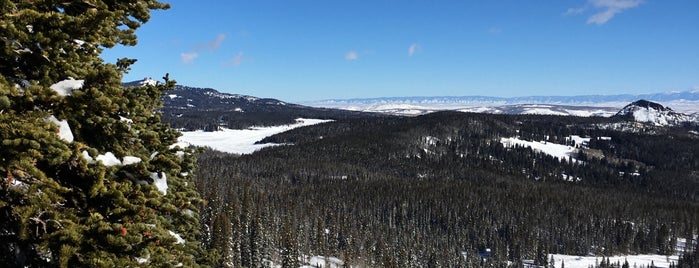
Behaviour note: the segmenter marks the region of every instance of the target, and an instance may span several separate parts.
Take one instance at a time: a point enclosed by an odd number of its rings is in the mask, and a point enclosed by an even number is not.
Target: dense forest
[[[519,116],[440,112],[417,117],[395,117],[350,119],[292,130],[263,140],[295,145],[267,148],[254,154],[239,156],[207,151],[200,155],[196,186],[208,203],[201,210],[205,246],[222,252],[221,266],[230,267],[257,267],[274,262],[286,267],[298,267],[300,255],[338,256],[347,266],[430,267],[521,266],[526,259],[545,266],[549,253],[608,256],[616,254],[684,254],[679,267],[696,267],[696,253],[692,247],[699,223],[699,137],[691,132],[697,127],[663,128],[606,118],[587,118],[552,116]],[[563,144],[579,148],[574,156],[562,160],[522,146],[505,147],[499,140],[510,137]],[[591,138],[584,144],[575,144],[571,134]],[[682,252],[675,252],[677,240],[690,241]]]

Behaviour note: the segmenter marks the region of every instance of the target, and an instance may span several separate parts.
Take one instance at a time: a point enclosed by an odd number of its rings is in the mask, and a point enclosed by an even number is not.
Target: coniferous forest
[[[198,189],[208,202],[201,213],[206,246],[222,250],[221,265],[232,267],[258,267],[271,260],[286,267],[296,267],[300,255],[336,256],[349,265],[391,267],[478,267],[485,265],[521,267],[523,260],[533,260],[536,265],[546,265],[550,253],[606,256],[622,254],[675,254],[677,240],[696,236],[699,216],[699,138],[685,129],[654,127],[605,118],[494,115],[440,112],[418,117],[351,119],[297,129],[263,140],[294,145],[268,148],[251,155],[239,156],[207,151],[200,155],[197,182]],[[574,158],[559,159],[522,147],[504,147],[499,138],[516,136],[528,140],[543,140],[582,148]],[[696,267],[695,252],[689,247],[679,267]],[[577,144],[566,138],[572,135],[590,136],[589,144]]]

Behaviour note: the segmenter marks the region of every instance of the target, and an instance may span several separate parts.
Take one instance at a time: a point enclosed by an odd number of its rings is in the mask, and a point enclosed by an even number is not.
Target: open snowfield
[[[548,142],[544,141],[530,141],[522,140],[518,138],[501,138],[501,142],[504,146],[509,148],[518,145],[524,147],[529,147],[534,150],[546,154],[550,155],[557,158],[561,160],[566,159],[574,154],[577,149],[575,147]],[[578,136],[571,136],[570,138],[577,142],[576,143],[580,144],[585,140],[589,141],[589,139],[581,138]],[[572,159],[573,161],[577,162],[577,160]]]
[[[669,267],[671,262],[677,264],[678,256],[650,255],[629,255],[625,256],[612,256],[608,258],[612,264],[618,263],[623,264],[625,260],[628,261],[630,267],[639,267],[644,266],[648,268],[652,262],[657,268],[665,267]],[[563,262],[566,268],[584,268],[593,267],[602,261],[602,257],[588,256],[579,256],[552,254],[555,261],[554,267],[558,268],[563,266],[560,264]]]
[[[190,145],[209,147],[224,152],[238,154],[250,154],[265,147],[274,146],[279,144],[270,143],[262,144],[254,144],[266,137],[287,131],[295,128],[328,122],[333,120],[309,119],[298,118],[295,124],[267,127],[252,127],[248,129],[229,129],[225,128],[221,131],[210,132],[198,131],[188,131],[182,132],[182,136],[178,138],[178,141]]]

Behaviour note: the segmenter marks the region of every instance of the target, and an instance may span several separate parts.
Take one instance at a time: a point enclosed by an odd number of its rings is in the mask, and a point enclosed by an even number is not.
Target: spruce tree
[[[136,45],[135,29],[150,19],[150,10],[167,9],[168,5],[152,0],[100,1],[96,0],[42,1],[0,0],[0,119],[0,235],[0,267],[132,267],[136,266],[169,267],[180,265],[194,267],[207,260],[208,256],[197,240],[198,230],[197,205],[201,203],[190,175],[194,165],[194,157],[190,149],[174,147],[178,133],[161,122],[158,111],[161,95],[175,84],[166,77],[162,83],[125,88],[121,84],[122,76],[136,60],[122,59],[114,64],[105,63],[99,56],[103,49],[118,45]]]

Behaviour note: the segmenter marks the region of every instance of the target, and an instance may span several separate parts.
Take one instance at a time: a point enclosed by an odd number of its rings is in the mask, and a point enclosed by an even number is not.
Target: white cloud
[[[193,52],[189,53],[181,53],[180,58],[181,56],[181,61],[186,64],[192,63],[198,56],[198,53],[196,52]]]
[[[586,6],[578,8],[569,8],[563,15],[576,15],[584,13],[591,6],[595,9],[595,13],[590,16],[587,21],[587,24],[595,24],[600,25],[604,24],[610,20],[616,15],[627,9],[635,8],[636,7],[643,3],[643,0],[588,0]]]
[[[358,59],[359,54],[355,51],[350,51],[345,54],[345,59],[349,61],[352,61]]]
[[[420,45],[415,43],[411,44],[408,50],[408,54],[411,58],[420,48]]]

